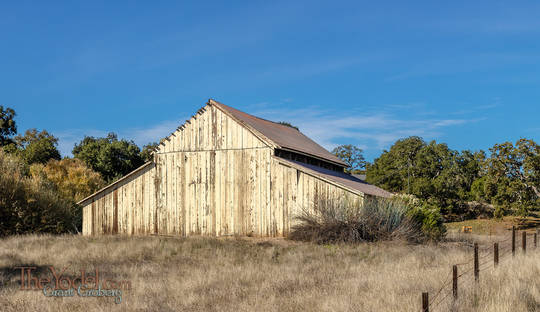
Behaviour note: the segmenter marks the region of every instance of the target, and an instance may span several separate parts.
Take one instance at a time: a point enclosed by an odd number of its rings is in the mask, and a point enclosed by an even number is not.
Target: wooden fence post
[[[534,243],[534,247],[536,250],[537,246],[537,234],[539,233],[535,232],[534,235],[533,239]]]
[[[498,243],[494,243],[494,266],[496,267],[498,265],[499,261],[499,247]]]
[[[457,265],[453,265],[453,295],[455,301],[458,297],[458,270]]]
[[[515,256],[515,247],[516,235],[515,226],[512,226],[512,255]]]
[[[524,230],[522,233],[522,247],[523,253],[526,253],[526,240],[527,234]]]
[[[429,312],[429,299],[428,292],[423,292],[422,295],[422,311],[425,312]]]
[[[478,282],[479,278],[479,266],[478,249],[478,243],[474,243],[474,271],[475,281]]]

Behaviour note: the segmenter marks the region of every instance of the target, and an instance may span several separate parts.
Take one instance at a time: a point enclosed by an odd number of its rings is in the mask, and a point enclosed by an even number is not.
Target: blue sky
[[[85,135],[100,136],[112,131],[141,145],[164,137],[190,116],[210,98],[267,119],[289,121],[327,148],[346,143],[356,144],[364,149],[369,161],[399,138],[414,135],[447,143],[453,149],[487,149],[495,143],[516,140],[523,136],[538,141],[540,133],[540,3],[536,1],[368,1],[246,1],[152,2],[88,1],[76,4],[72,2],[18,2],[0,4],[0,104],[16,109],[19,133],[29,128],[47,129],[60,139],[59,147],[63,155],[69,155],[74,144]]]

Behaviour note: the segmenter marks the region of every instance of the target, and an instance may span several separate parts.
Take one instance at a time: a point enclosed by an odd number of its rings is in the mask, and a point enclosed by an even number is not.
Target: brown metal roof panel
[[[347,166],[343,161],[333,154],[329,152],[321,146],[299,131],[291,127],[257,117],[243,112],[221,103],[212,100],[211,103],[215,104],[232,115],[237,119],[247,124],[278,145],[284,148],[301,152],[315,156],[343,166]]]
[[[389,198],[393,194],[385,190],[376,186],[372,185],[353,176],[346,173],[338,172],[312,165],[296,161],[286,159],[278,157],[276,157],[279,161],[287,163],[291,163],[305,170],[309,173],[314,173],[312,174],[318,175],[326,179],[342,185],[346,187],[351,189],[356,190],[365,194]]]

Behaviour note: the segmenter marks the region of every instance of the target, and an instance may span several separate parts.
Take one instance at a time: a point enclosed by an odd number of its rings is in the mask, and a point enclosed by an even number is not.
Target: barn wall
[[[158,192],[158,200],[157,204],[159,231],[160,234],[170,234],[187,235],[191,234],[218,235],[242,234],[265,235],[270,232],[265,210],[269,202],[269,182],[271,149],[228,150],[169,153],[158,155],[156,165]]]
[[[199,234],[206,235],[230,235],[281,236],[287,233],[303,207],[308,208],[319,203],[321,199],[361,201],[363,197],[307,173],[285,165],[275,160],[272,149],[236,121],[213,105],[207,105],[159,146],[152,164],[134,173],[83,202],[83,234],[148,234],[181,235]]]
[[[121,233],[126,234],[136,234],[151,233],[173,235],[203,234],[216,235],[244,234],[265,235],[271,232],[270,222],[266,222],[266,212],[262,207],[267,207],[270,197],[269,193],[270,161],[272,149],[237,122],[214,106],[208,104],[159,146],[159,150],[155,154],[155,167],[144,173],[140,173],[100,193],[83,203],[83,234]],[[115,204],[115,195],[120,198],[119,204]],[[114,224],[118,224],[118,230],[114,230]],[[114,216],[116,210],[117,223]]]
[[[182,127],[161,144],[155,158],[156,168],[156,184],[158,195],[157,208],[159,233],[185,235],[193,234],[214,235],[250,234],[257,235],[266,235],[270,230],[263,213],[269,199],[269,185],[271,149],[247,129],[213,105],[206,105]]]
[[[83,203],[83,235],[102,234],[133,234],[154,233],[156,224],[154,210],[156,200],[154,183],[155,171],[155,166],[151,163],[125,179],[97,194],[97,195]]]
[[[284,164],[272,157],[271,162],[271,211],[272,235],[281,236],[285,235],[290,231],[290,227],[296,223],[295,217],[301,214],[303,210],[312,211],[315,206],[319,205],[323,206],[328,204],[339,205],[347,204],[360,205],[363,203],[363,194],[354,193],[340,186],[329,182],[309,173]]]

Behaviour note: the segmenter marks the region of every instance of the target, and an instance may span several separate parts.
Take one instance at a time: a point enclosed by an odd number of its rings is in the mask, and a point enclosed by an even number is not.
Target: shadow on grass
[[[49,269],[50,265],[41,265],[31,264],[25,263],[27,264],[17,264],[12,266],[8,266],[0,267],[0,288],[21,287],[21,267],[29,267],[36,268],[31,270],[32,277],[40,278],[43,277],[48,277],[50,273]],[[25,280],[27,277],[27,271],[25,268]]]

